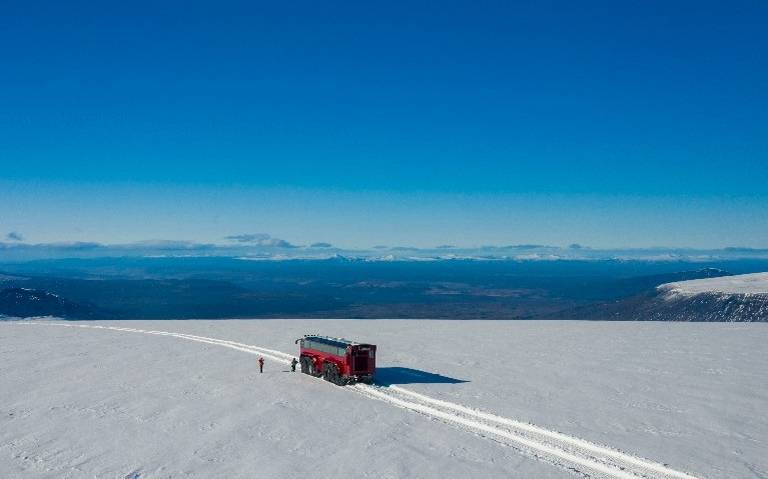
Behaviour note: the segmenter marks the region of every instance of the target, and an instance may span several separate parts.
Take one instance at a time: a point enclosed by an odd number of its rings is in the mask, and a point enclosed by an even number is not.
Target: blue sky
[[[440,244],[476,245],[527,242],[564,245],[575,242],[602,247],[768,245],[768,20],[766,2],[522,2],[217,2],[42,3],[22,2],[7,6],[0,20],[0,168],[0,235],[14,231],[35,242],[76,240],[122,242],[156,238],[220,241],[227,235],[264,232],[294,242],[326,241],[348,248],[385,244],[424,246]]]

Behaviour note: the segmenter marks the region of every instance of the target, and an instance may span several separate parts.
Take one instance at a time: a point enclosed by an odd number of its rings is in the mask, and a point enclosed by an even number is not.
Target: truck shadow
[[[402,367],[377,367],[375,375],[375,383],[384,386],[408,384],[418,384],[439,383],[450,384],[465,383],[470,381],[468,381],[444,376],[437,374],[415,369]]]

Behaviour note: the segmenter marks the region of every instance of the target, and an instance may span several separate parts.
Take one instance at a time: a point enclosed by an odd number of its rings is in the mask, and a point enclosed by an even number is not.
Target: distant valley
[[[380,262],[352,261],[341,259],[256,262],[220,257],[199,258],[107,258],[6,263],[0,265],[0,314],[7,316],[58,316],[70,319],[127,319],[310,318],[339,318],[514,319],[661,320],[730,320],[718,308],[752,308],[744,303],[729,303],[721,298],[697,297],[692,305],[676,300],[664,299],[656,287],[661,284],[768,270],[768,260],[710,262],[712,263],[628,261],[476,261],[468,260]],[[749,320],[765,320],[761,313],[754,313]]]

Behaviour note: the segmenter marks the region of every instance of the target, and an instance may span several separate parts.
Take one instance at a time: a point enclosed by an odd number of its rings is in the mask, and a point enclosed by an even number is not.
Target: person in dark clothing
[[[291,371],[294,372],[296,371],[296,366],[298,363],[297,359],[295,358],[293,358],[291,362]]]
[[[260,371],[260,373],[263,373],[264,358],[262,357],[261,356],[258,360]]]

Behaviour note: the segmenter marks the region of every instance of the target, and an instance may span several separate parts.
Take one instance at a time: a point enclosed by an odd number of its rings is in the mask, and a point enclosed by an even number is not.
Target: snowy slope
[[[669,283],[659,286],[659,289],[672,293],[681,294],[719,293],[728,294],[764,294],[768,295],[768,272],[758,273],[719,277]]]
[[[578,319],[620,321],[666,321],[715,322],[768,322],[768,272],[664,283],[648,292],[611,302],[577,308],[556,313],[555,317],[559,319]]]
[[[671,316],[675,319],[709,321],[738,321],[745,322],[768,321],[768,273],[756,273],[678,282],[660,285],[657,289],[660,295],[657,310],[658,314]]]
[[[759,477],[766,474],[767,405],[768,360],[758,352],[768,337],[766,325],[634,323],[379,321],[272,321],[192,321],[72,323],[56,327],[51,321],[0,323],[0,477],[449,477],[572,477],[575,473],[595,477]],[[387,386],[339,388],[310,377],[283,371],[295,338],[306,332],[342,335],[379,344],[381,372]],[[267,358],[267,373],[259,375],[254,367],[257,354]]]

